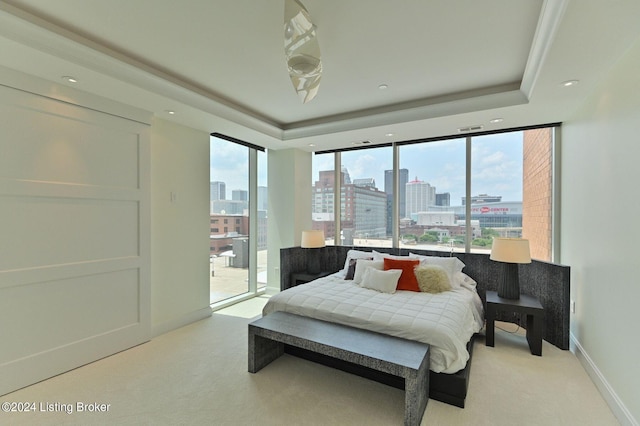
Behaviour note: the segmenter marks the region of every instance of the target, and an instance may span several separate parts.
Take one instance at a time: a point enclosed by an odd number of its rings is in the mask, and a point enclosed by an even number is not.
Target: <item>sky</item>
[[[230,142],[211,137],[210,148],[210,182],[219,181],[225,182],[226,186],[226,198],[231,200],[231,191],[237,189],[248,190],[248,156],[249,148]],[[258,186],[267,186],[267,181],[266,152],[258,151]]]
[[[522,201],[522,131],[477,137],[472,140],[471,195],[485,194],[502,196],[502,201]],[[436,193],[450,192],[452,206],[460,205],[465,189],[465,139],[400,146],[400,168],[408,169],[409,181],[416,179],[426,182],[436,187]],[[212,138],[211,147],[211,181],[222,181],[226,183],[227,198],[231,198],[231,191],[235,189],[248,189],[248,148]],[[384,191],[384,171],[392,169],[392,147],[383,147],[343,152],[341,156],[343,166],[347,168],[351,179],[366,178],[374,178],[378,188]],[[318,180],[320,170],[333,170],[334,154],[329,154],[313,155],[312,182]],[[266,153],[258,152],[258,185],[267,187]]]

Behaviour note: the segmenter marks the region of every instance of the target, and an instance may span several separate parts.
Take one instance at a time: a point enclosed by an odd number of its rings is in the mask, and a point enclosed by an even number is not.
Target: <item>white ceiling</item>
[[[78,77],[77,89],[106,97],[152,112],[158,116],[210,132],[219,132],[273,149],[293,147],[309,150],[335,149],[368,139],[372,144],[455,134],[460,127],[481,125],[487,130],[566,120],[621,55],[640,37],[640,2],[633,0],[482,0],[403,0],[394,2],[378,0],[302,0],[316,25],[323,63],[323,76],[317,98],[302,105],[289,80],[283,50],[283,0],[172,0],[9,0],[0,3],[0,62],[3,66],[62,84],[61,75]],[[562,81],[580,79],[578,86],[562,87]],[[502,123],[490,124],[492,118],[503,118]]]

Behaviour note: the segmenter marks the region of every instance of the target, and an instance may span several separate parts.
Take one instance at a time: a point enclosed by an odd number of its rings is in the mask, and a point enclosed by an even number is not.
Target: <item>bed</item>
[[[265,316],[277,311],[281,311],[377,332],[430,344],[430,370],[440,376],[464,375],[464,391],[461,399],[443,401],[463,407],[468,377],[468,367],[473,336],[482,329],[484,322],[482,302],[476,290],[476,282],[461,271],[465,265],[455,257],[450,258],[414,255],[406,256],[392,256],[382,253],[351,250],[348,254],[342,270],[314,281],[287,289],[271,297],[262,312]],[[371,269],[388,272],[379,264],[388,261],[404,262],[410,259],[415,264],[442,269],[447,276],[450,286],[449,290],[429,292],[401,289],[400,281],[387,289],[380,288]],[[437,387],[440,380],[435,379],[431,385]],[[438,393],[439,389],[431,390],[432,397]],[[444,388],[450,386],[445,379]],[[390,263],[394,267],[399,263]]]

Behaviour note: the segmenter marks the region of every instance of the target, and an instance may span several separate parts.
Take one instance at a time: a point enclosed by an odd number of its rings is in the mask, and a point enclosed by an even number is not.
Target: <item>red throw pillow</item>
[[[384,270],[399,269],[403,271],[398,282],[397,290],[406,290],[420,292],[420,290],[417,279],[415,275],[414,268],[421,263],[419,259],[404,260],[384,258]]]

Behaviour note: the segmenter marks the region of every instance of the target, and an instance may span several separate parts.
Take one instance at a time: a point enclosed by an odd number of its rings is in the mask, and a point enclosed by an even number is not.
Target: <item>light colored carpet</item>
[[[217,312],[212,317],[163,335],[148,343],[2,397],[0,401],[70,404],[75,409],[71,415],[63,411],[26,413],[0,413],[0,424],[31,425],[89,424],[148,425],[401,425],[403,421],[404,392],[381,384],[290,356],[286,354],[255,374],[247,373],[247,325],[260,311],[267,298],[262,297]],[[574,355],[543,342],[543,357],[531,356],[523,335],[513,335],[497,330],[495,348],[485,347],[483,337],[476,342],[466,409],[462,410],[430,399],[423,420],[424,425],[618,425],[616,420]],[[76,402],[110,404],[108,413],[75,412]],[[510,323],[505,328],[515,328]]]

